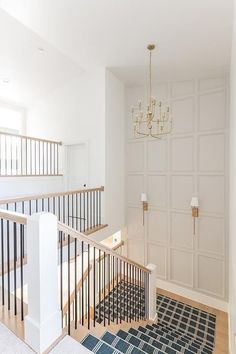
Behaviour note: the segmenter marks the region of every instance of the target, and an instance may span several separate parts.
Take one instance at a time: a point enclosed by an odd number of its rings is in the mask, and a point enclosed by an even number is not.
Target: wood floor
[[[157,292],[164,295],[187,304],[216,315],[216,337],[214,354],[229,354],[228,339],[228,314],[222,311],[213,308],[180,296],[161,289],[157,289]]]

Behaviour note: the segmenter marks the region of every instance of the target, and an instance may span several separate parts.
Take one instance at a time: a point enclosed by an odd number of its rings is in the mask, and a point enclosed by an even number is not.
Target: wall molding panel
[[[226,272],[228,261],[227,253],[228,174],[228,123],[227,112],[228,92],[227,88],[228,82],[226,76],[164,83],[153,87],[156,97],[169,102],[173,115],[173,129],[171,134],[160,140],[147,138],[139,140],[133,139],[130,113],[130,107],[136,100],[145,98],[145,88],[129,88],[126,92],[127,114],[127,226],[128,234],[128,256],[137,261],[143,260],[144,265],[150,262],[157,264],[158,279],[163,280],[174,287],[186,289],[186,293],[201,294],[207,298],[212,297],[223,302],[228,300],[228,281]],[[190,202],[192,196],[198,196],[200,204],[199,217],[196,221],[196,231],[194,236],[193,229],[193,220],[191,214]],[[142,191],[147,193],[149,204],[149,210],[145,213],[143,226],[141,196]]]

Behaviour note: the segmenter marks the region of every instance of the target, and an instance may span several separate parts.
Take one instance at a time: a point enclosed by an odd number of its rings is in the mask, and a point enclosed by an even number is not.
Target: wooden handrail
[[[0,209],[0,219],[3,219],[25,225],[27,224],[27,216],[21,213],[19,213],[12,211],[8,210]]]
[[[135,262],[131,260],[126,257],[120,255],[114,251],[107,247],[95,241],[91,238],[90,237],[83,234],[68,226],[61,222],[58,222],[58,230],[62,232],[73,237],[74,238],[80,240],[78,241],[83,241],[91,246],[96,248],[101,251],[106,253],[106,255],[110,255],[115,257],[129,264],[139,268],[147,273],[151,273],[151,271],[142,265]]]
[[[75,194],[81,194],[89,192],[99,191],[103,192],[104,191],[104,187],[102,185],[101,187],[95,188],[84,189],[67,191],[68,192],[58,192],[45,194],[33,195],[26,196],[13,198],[4,199],[0,199],[0,205],[6,204],[15,203],[32,200],[37,200],[55,197],[68,195]]]
[[[60,145],[62,145],[62,142],[60,141],[56,141],[45,139],[38,138],[30,136],[22,135],[20,135],[12,133],[4,132],[0,131],[0,135],[3,135],[15,137],[23,139],[27,139],[36,141],[50,143]]]

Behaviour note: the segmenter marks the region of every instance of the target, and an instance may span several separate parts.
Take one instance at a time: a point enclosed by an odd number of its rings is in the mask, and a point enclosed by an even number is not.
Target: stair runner
[[[194,353],[201,354],[212,354],[214,349],[216,316],[162,295],[157,295],[157,313],[158,323],[149,324],[144,327],[140,326],[137,328],[131,328],[127,331],[120,329],[116,334],[106,331],[101,338],[97,338],[93,335],[89,334],[83,339],[82,344],[92,352],[102,354],[125,353],[129,354],[154,353],[162,354],[167,353],[172,354],[179,353],[190,354]],[[114,319],[117,315],[125,317],[125,310],[118,306],[122,313],[114,312]],[[131,289],[133,296],[138,288]],[[102,305],[106,304],[106,298]],[[121,288],[124,285],[120,284]]]

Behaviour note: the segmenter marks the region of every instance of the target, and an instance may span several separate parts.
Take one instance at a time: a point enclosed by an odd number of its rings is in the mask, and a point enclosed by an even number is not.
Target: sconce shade
[[[147,194],[145,193],[141,193],[141,202],[147,202]]]
[[[199,207],[199,202],[198,197],[192,197],[191,202],[191,204],[190,204],[192,208],[195,207],[199,208],[197,207]]]

